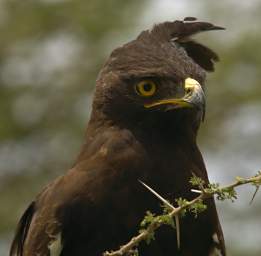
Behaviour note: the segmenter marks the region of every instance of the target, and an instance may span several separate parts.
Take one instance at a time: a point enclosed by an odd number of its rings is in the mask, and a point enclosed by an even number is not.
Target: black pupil
[[[152,89],[152,85],[149,83],[145,83],[143,86],[144,91],[148,92]]]

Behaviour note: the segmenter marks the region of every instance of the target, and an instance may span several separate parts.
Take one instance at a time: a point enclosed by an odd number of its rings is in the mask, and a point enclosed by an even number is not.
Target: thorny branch
[[[191,191],[199,194],[197,197],[190,201],[181,198],[176,200],[178,207],[175,207],[146,184],[140,181],[148,190],[156,196],[164,203],[168,210],[168,213],[163,215],[155,216],[151,213],[147,213],[150,218],[150,222],[146,223],[148,224],[145,229],[142,229],[138,235],[133,237],[130,241],[120,247],[118,250],[109,252],[109,251],[104,252],[102,256],[116,256],[133,255],[138,255],[137,247],[140,242],[144,241],[148,242],[154,238],[154,232],[161,226],[165,224],[172,225],[170,219],[173,220],[173,217],[176,221],[177,238],[178,246],[179,246],[179,226],[178,217],[183,213],[185,213],[188,209],[196,215],[202,211],[206,209],[206,207],[203,203],[204,200],[216,195],[218,200],[222,200],[229,199],[233,200],[236,199],[236,193],[234,189],[239,186],[246,184],[250,184],[256,187],[256,192],[261,185],[261,170],[255,176],[248,178],[236,177],[236,181],[231,184],[226,186],[220,187],[219,184],[204,184],[204,181],[194,175],[189,182],[194,186],[196,186],[200,189],[192,189]],[[145,217],[142,223],[146,220],[147,217]]]

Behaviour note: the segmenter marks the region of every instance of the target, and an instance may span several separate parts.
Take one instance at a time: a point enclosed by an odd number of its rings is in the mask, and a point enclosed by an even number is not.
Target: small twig
[[[190,201],[186,201],[186,203],[181,206],[175,208],[174,206],[171,207],[171,211],[168,216],[173,218],[179,214],[184,210],[189,208],[195,204],[201,201],[211,197],[216,194],[218,195],[222,192],[226,192],[226,191],[234,189],[236,187],[246,184],[251,184],[257,186],[257,187],[261,185],[261,174],[259,171],[259,174],[253,177],[247,178],[246,179],[239,177],[237,177],[235,182],[229,185],[222,187],[217,188],[219,189],[203,189],[200,195]],[[128,242],[119,249],[115,251],[107,252],[109,251],[103,253],[103,256],[121,256],[126,255],[126,253],[135,248],[136,248],[141,241],[147,240],[151,233],[157,230],[163,223],[157,222],[153,222],[148,225],[146,229],[144,230],[138,235],[134,237]],[[163,198],[157,193],[145,184],[142,184],[146,187],[154,194],[159,198],[161,198],[165,201],[169,203],[168,201]]]
[[[191,193],[192,192],[200,194],[203,192],[201,190],[191,189]]]
[[[153,194],[159,199],[166,205],[169,207],[173,210],[175,210],[175,207],[168,201],[161,196],[154,190],[146,184],[140,180],[138,181]]]
[[[251,205],[252,204],[257,193],[260,187],[261,186],[256,186],[255,192],[254,193],[249,204]]]
[[[139,181],[140,183],[152,193],[166,205],[172,209],[173,210],[177,209],[170,203],[169,202],[169,201],[165,199],[161,196],[154,190],[146,184],[140,180]],[[177,246],[179,250],[180,248],[180,227],[179,216],[178,214],[174,216],[175,220],[176,231],[177,241]]]

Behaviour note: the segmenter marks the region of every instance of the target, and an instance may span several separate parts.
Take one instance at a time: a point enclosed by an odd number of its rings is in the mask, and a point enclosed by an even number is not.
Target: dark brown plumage
[[[208,182],[208,177],[202,157],[196,143],[197,132],[202,118],[202,109],[193,104],[188,107],[172,103],[166,103],[166,100],[184,98],[185,91],[184,83],[187,78],[193,78],[203,85],[205,80],[205,71],[213,71],[213,62],[219,59],[212,50],[190,39],[191,35],[203,31],[222,29],[209,23],[195,21],[191,16],[183,21],[168,22],[156,25],[152,30],[143,31],[136,39],[113,51],[100,73],[97,81],[92,113],[88,126],[85,143],[73,168],[64,175],[56,179],[43,190],[25,212],[20,221],[10,252],[11,256],[59,255],[63,256],[100,255],[106,250],[116,249],[135,235],[147,209],[156,213],[160,212],[159,201],[140,184],[138,180],[144,181],[164,197],[171,201],[179,197],[190,199],[194,197],[189,180],[193,173]],[[143,243],[139,246],[140,256],[165,256],[176,255],[189,256],[226,255],[223,237],[216,211],[214,199],[207,200],[208,209],[196,219],[189,215],[181,219],[181,249],[177,248],[175,231],[167,226],[162,227],[156,235],[156,240],[149,245]],[[139,91],[139,84],[143,92]]]

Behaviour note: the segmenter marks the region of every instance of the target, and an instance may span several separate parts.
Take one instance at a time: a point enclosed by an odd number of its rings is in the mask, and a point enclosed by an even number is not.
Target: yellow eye
[[[140,82],[136,85],[136,92],[140,95],[144,97],[149,97],[155,94],[156,90],[156,85],[153,81],[149,80],[144,80]]]

